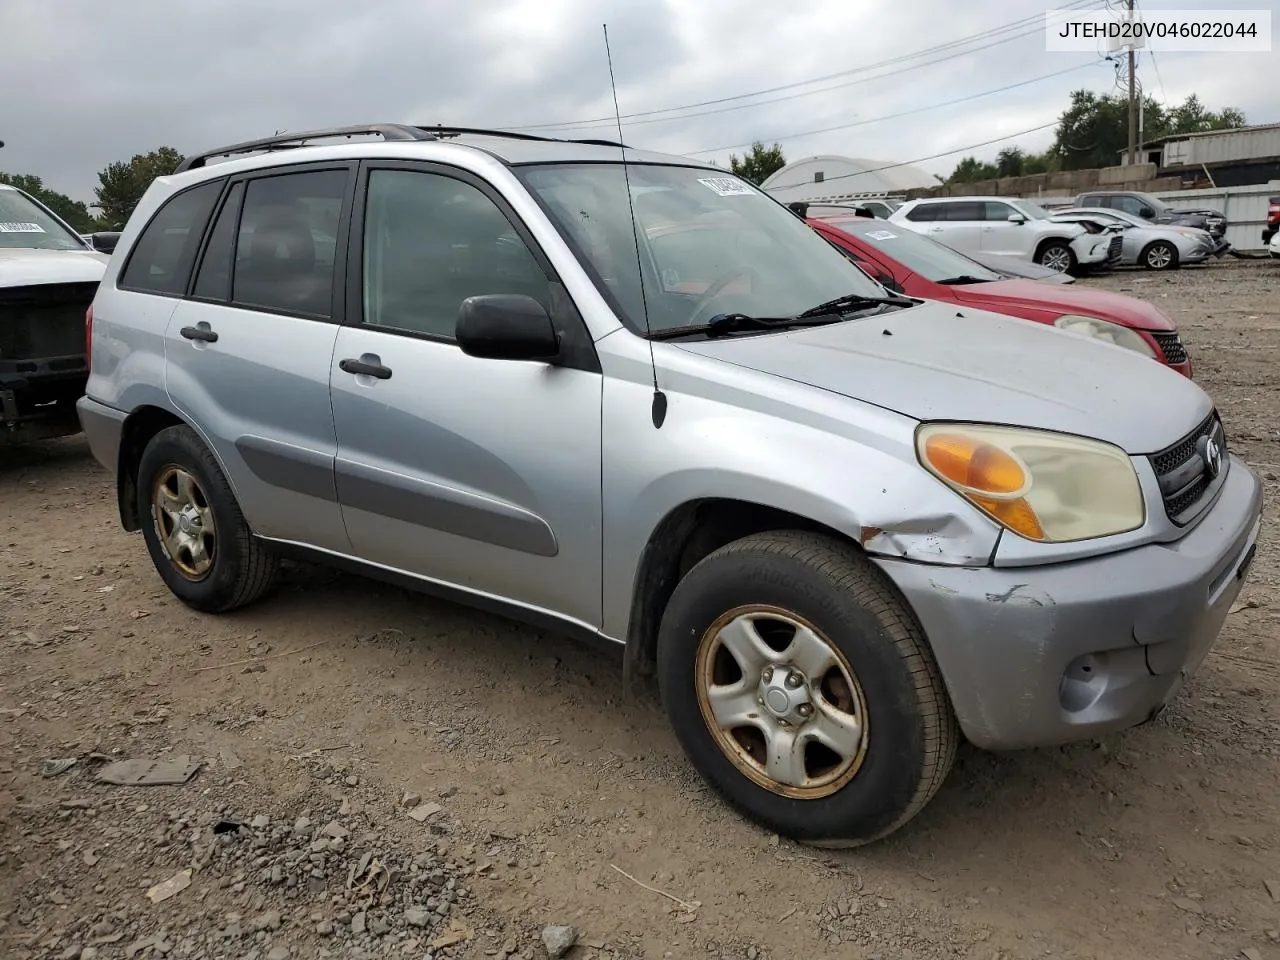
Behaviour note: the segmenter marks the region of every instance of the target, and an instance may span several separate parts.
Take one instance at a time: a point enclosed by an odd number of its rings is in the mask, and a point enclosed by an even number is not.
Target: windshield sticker
[[[697,180],[720,196],[753,195],[754,191],[744,183],[734,178],[705,178]]]
[[[22,222],[8,222],[0,221],[0,233],[45,233],[45,230],[38,223]]]
[[[885,230],[877,230],[867,234],[868,237],[875,240],[884,240],[893,239],[897,236],[895,233]]]

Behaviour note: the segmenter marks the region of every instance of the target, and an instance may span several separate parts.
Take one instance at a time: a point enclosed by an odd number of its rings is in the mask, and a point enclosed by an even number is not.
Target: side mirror
[[[1008,221],[1015,224],[1022,224],[1027,222],[1027,217],[1019,213],[1013,213],[1008,216]]]
[[[505,294],[471,296],[461,303],[455,329],[456,340],[464,353],[480,358],[550,362],[559,354],[559,339],[547,311],[539,302],[528,296]]]
[[[1142,206],[1139,211],[1139,216],[1145,219],[1152,219],[1155,215],[1155,211],[1151,208],[1147,206]]]
[[[91,235],[90,239],[94,249],[100,252],[108,254],[112,253],[117,246],[120,236],[120,232],[99,232]]]

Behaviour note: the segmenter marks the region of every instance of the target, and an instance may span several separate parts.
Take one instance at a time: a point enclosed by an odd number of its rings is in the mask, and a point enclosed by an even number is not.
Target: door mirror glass
[[[467,297],[460,305],[455,332],[456,341],[465,354],[483,358],[550,362],[559,354],[559,339],[546,309],[532,297],[515,294],[487,294]]]

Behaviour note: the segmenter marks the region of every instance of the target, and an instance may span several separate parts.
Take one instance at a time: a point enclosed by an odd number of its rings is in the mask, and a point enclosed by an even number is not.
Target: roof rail
[[[375,123],[352,126],[281,134],[270,137],[220,147],[187,157],[179,165],[175,173],[205,166],[208,159],[279,149],[290,149],[307,145],[307,141],[367,135],[380,135],[385,141],[428,141],[467,135],[486,136],[531,141],[572,143],[610,147],[625,148],[623,144],[612,141],[596,139],[571,140],[493,129],[432,125],[412,125],[393,123]]]
[[[375,123],[284,134],[220,147],[187,157],[179,165],[174,173],[181,173],[194,168],[203,167],[208,159],[275,149],[286,149],[299,147],[311,140],[368,135],[379,135],[388,141],[415,141],[434,140],[439,138],[426,128],[394,123]]]
[[[615,141],[599,139],[565,139],[496,129],[463,127],[436,125],[422,125],[419,129],[435,134],[437,138],[471,135],[522,140],[527,141],[570,143],[621,148],[626,146]]]

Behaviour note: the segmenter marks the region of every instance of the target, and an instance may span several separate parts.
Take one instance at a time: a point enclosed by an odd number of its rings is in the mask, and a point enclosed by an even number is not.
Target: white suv
[[[1110,256],[1109,237],[1091,234],[1083,226],[1053,221],[1046,210],[1026,200],[985,197],[951,197],[947,198],[925,198],[909,201],[893,212],[888,219],[916,232],[923,233],[963,253],[994,254],[1012,256],[1062,272],[1076,273],[1080,268],[1106,265]]]

